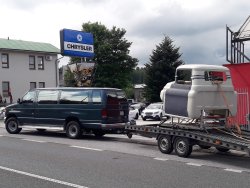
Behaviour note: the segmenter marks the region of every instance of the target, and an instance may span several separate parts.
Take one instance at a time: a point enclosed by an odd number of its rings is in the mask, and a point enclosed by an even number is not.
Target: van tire
[[[76,121],[69,121],[66,126],[66,133],[67,137],[71,139],[75,139],[79,138],[82,134],[82,130],[78,122]]]
[[[11,134],[16,134],[21,133],[19,132],[23,129],[21,128],[19,128],[19,123],[16,117],[11,117],[7,119],[5,125],[7,132]]]

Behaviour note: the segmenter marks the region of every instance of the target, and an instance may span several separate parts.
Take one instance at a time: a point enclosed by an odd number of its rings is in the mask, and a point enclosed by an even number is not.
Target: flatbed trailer
[[[165,154],[170,154],[174,150],[177,155],[181,157],[188,157],[192,153],[192,149],[194,145],[199,145],[202,149],[207,149],[213,146],[219,151],[223,152],[227,152],[231,149],[246,152],[249,156],[250,152],[250,133],[242,132],[239,134],[233,130],[220,126],[212,126],[210,125],[203,129],[194,125],[188,125],[176,123],[159,123],[161,124],[141,125],[129,125],[125,127],[128,137],[131,138],[133,134],[147,137],[156,138],[158,145],[160,151]]]

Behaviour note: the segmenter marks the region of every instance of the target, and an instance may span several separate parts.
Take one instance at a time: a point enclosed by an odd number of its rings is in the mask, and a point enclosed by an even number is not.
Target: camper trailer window
[[[205,74],[205,80],[208,81],[226,81],[226,76],[225,72],[215,71],[206,71]]]
[[[190,85],[191,84],[191,80],[192,70],[190,69],[187,69],[183,70],[177,70],[176,82],[179,84],[186,84]]]

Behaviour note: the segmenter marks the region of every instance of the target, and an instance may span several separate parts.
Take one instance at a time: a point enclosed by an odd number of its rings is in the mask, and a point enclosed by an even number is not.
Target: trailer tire
[[[173,147],[172,140],[171,136],[164,135],[160,135],[158,138],[158,147],[161,152],[165,154],[169,154],[173,151]]]
[[[193,148],[191,144],[190,145],[190,140],[188,138],[182,137],[177,137],[175,140],[174,144],[174,148],[176,153],[179,157],[185,157],[185,158],[189,156],[192,152],[192,148]]]
[[[228,152],[230,149],[222,147],[216,147],[217,150],[221,152]]]

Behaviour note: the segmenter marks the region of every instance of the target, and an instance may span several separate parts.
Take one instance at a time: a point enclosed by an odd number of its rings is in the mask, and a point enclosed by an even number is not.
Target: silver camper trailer
[[[175,76],[175,81],[166,84],[161,92],[160,96],[164,103],[164,107],[165,113],[171,116],[186,117],[192,119],[200,119],[205,116],[220,117],[235,116],[237,111],[237,94],[234,90],[232,83],[230,74],[229,69],[223,66],[211,65],[201,65],[190,64],[188,65],[182,65],[177,68]]]

